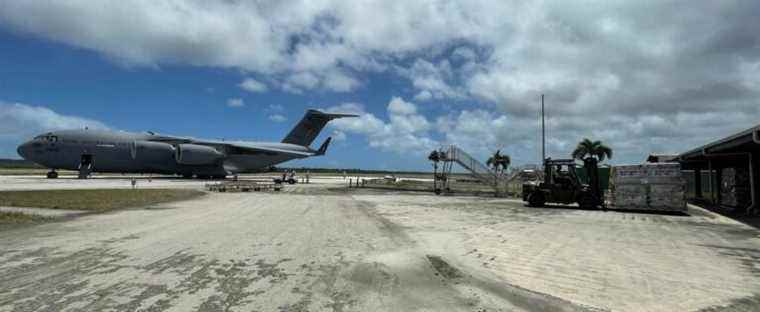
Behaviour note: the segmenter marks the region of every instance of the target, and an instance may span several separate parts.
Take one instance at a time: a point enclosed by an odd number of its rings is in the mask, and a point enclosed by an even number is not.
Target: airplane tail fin
[[[346,117],[358,117],[358,115],[349,114],[327,113],[316,110],[309,109],[301,120],[282,141],[282,143],[286,143],[295,144],[303,146],[309,146],[316,138],[327,123],[334,119]],[[326,145],[322,145],[326,148]]]

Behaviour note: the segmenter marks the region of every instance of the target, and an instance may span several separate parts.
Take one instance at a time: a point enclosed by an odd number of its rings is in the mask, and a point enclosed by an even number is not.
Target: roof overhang
[[[717,140],[678,155],[677,160],[683,164],[685,168],[687,167],[696,168],[703,167],[700,163],[705,164],[709,160],[726,163],[730,164],[745,159],[748,153],[760,152],[760,125],[758,125],[722,139]]]

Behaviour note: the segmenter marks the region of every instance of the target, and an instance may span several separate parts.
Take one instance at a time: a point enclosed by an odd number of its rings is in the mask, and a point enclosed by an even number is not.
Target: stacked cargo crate
[[[686,211],[686,202],[685,198],[686,184],[681,172],[680,165],[676,163],[653,163],[649,164],[614,166],[611,171],[609,200],[611,208],[616,209],[648,210],[659,211]]]

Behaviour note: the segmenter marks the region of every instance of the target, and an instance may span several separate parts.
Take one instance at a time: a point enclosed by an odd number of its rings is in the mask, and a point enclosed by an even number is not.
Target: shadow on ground
[[[707,200],[703,199],[690,199],[689,203],[700,207],[723,216],[745,224],[760,230],[760,216],[754,216],[748,215],[741,209],[725,207],[720,205],[716,205],[711,203]]]

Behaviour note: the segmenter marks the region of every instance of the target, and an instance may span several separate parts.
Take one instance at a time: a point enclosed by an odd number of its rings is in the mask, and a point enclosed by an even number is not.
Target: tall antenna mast
[[[544,162],[546,158],[545,149],[546,145],[545,144],[545,121],[544,114],[545,116],[544,107],[544,94],[541,94],[541,118],[542,138],[542,163]]]

